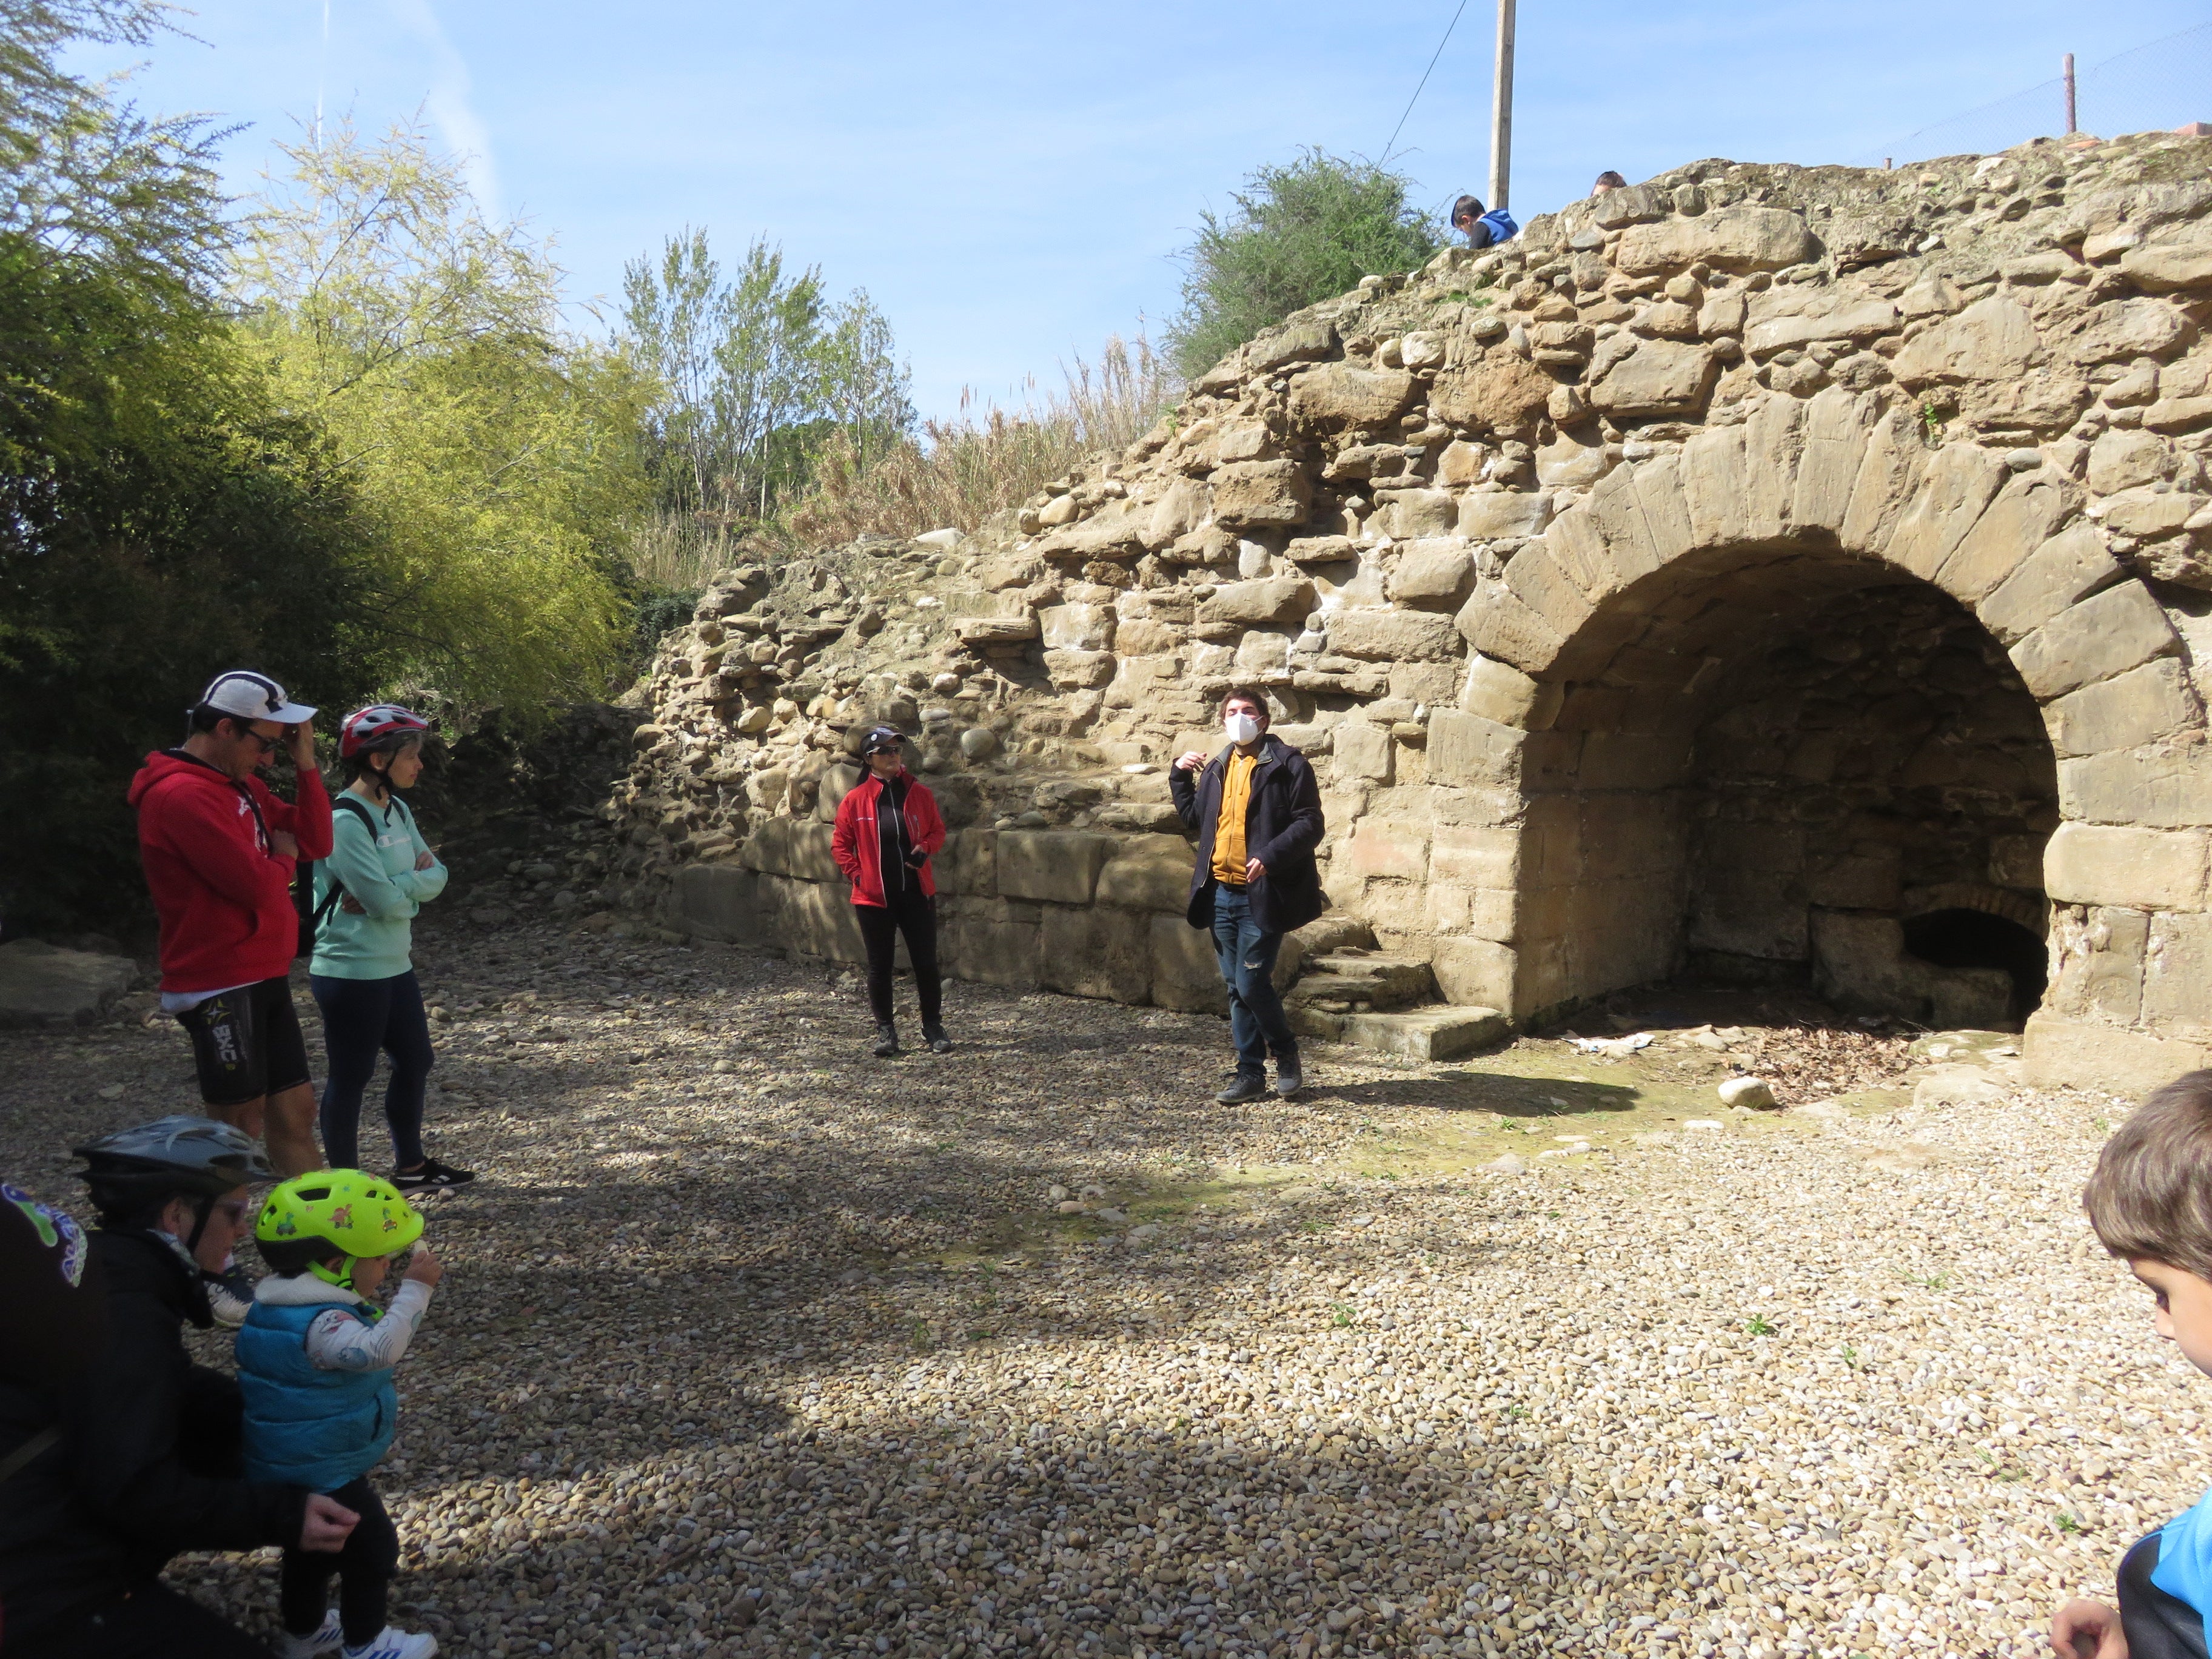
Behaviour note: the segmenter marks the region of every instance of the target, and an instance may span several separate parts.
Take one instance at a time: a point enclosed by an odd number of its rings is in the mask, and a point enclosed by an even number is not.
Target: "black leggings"
[[[5,1650],[10,1659],[272,1659],[268,1648],[185,1596],[150,1579],[145,1584],[57,1620],[27,1638],[9,1638]]]
[[[383,1107],[392,1139],[396,1169],[412,1169],[425,1161],[421,1135],[427,1080],[434,1061],[427,1017],[416,975],[410,970],[397,976],[367,981],[314,975],[309,983],[324,1019],[327,1076],[320,1108],[320,1126],[325,1158],[334,1169],[359,1169],[358,1132],[362,1101],[380,1051],[392,1062]]]
[[[344,1640],[349,1646],[364,1646],[386,1627],[387,1589],[398,1570],[399,1553],[396,1530],[368,1477],[362,1476],[329,1494],[336,1502],[357,1513],[361,1518],[337,1553],[308,1553],[289,1547],[283,1552],[280,1572],[279,1615],[286,1630],[295,1636],[311,1636],[321,1625],[326,1612],[328,1580],[334,1572],[340,1577],[340,1613]]]
[[[893,1022],[892,989],[896,935],[903,933],[914,972],[923,1024],[938,1024],[941,1017],[941,981],[938,964],[934,899],[910,886],[885,906],[856,904],[855,910],[867,951],[869,997],[875,1021],[880,1025]]]

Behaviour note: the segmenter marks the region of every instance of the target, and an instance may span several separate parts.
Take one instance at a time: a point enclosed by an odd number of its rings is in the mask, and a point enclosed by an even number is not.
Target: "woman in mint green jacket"
[[[394,1146],[393,1182],[403,1192],[459,1186],[473,1175],[427,1157],[421,1137],[425,1089],[434,1058],[422,992],[411,963],[411,921],[422,905],[442,893],[448,872],[427,845],[399,794],[419,779],[427,722],[404,708],[380,703],[350,714],[342,727],[340,750],[349,783],[333,802],[333,852],[317,869],[314,894],[317,925],[309,982],[323,1018],[327,1061],[319,1122],[326,1160],[333,1169],[359,1168],[358,1129],[362,1100],[381,1051],[392,1062],[384,1106]]]

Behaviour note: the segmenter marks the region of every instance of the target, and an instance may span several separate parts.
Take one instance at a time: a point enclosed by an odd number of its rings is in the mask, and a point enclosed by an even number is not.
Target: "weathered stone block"
[[[1346,720],[1332,727],[1332,745],[1340,776],[1356,776],[1387,785],[1392,781],[1394,743],[1389,730],[1362,720]]]
[[[2009,475],[2002,458],[1978,445],[1959,441],[1944,447],[1930,461],[1911,501],[1899,520],[1886,552],[1889,561],[1932,581]],[[1970,602],[1979,594],[1958,595]]]
[[[784,878],[776,914],[783,943],[792,950],[838,962],[858,963],[866,961],[866,949],[851,900],[850,884],[841,880],[827,882]]]
[[[1117,616],[1113,606],[1091,604],[1066,603],[1043,607],[1036,612],[1042,641],[1048,648],[1096,652],[1109,650],[1114,643]]]
[[[1081,906],[1092,903],[1100,872],[1121,843],[1115,837],[1074,831],[1012,830],[999,832],[996,851],[998,890],[1003,897]]]
[[[1048,989],[1133,1005],[1149,1001],[1152,979],[1151,918],[1143,914],[1096,906],[1076,908],[1052,904],[1043,910],[1040,928],[1038,982]]]
[[[963,896],[996,897],[996,844],[999,832],[992,830],[970,828],[952,832],[934,861],[940,890]]]
[[[1261,334],[1245,347],[1245,372],[1255,374],[1293,362],[1328,358],[1338,342],[1335,325],[1327,319],[1309,318],[1297,320]]]
[[[2081,508],[2082,497],[2078,485],[2054,471],[2017,476],[2003,486],[1956,545],[1935,578],[1939,586],[1964,602],[1972,605],[2011,574]]]
[[[786,871],[793,878],[811,882],[835,883],[843,880],[832,853],[833,825],[818,822],[794,821],[786,855]]]
[[[2197,706],[2185,672],[2178,659],[2158,659],[2103,682],[2083,688],[2052,702],[2045,711],[2047,727],[2057,751],[2063,757],[2088,756],[2146,744],[2198,724]]]
[[[2152,917],[2142,910],[2103,907],[2078,910],[2069,908],[2060,909],[2061,924],[2053,931],[2051,980],[2045,1006],[2071,1017],[2088,1016],[2121,1025],[2136,1025],[2142,1015],[2146,954]]]
[[[1424,1009],[1390,1013],[1352,1013],[1343,1019],[1339,1040],[1353,1045],[1437,1064],[1462,1059],[1504,1040],[1511,1032],[1511,1022],[1495,1007],[1471,1006],[1444,1009]]]
[[[1467,542],[1455,537],[1413,542],[1402,550],[1397,567],[1389,578],[1388,591],[1395,602],[1426,610],[1457,611],[1472,581],[1475,566]]]
[[[2009,646],[2085,598],[2118,581],[2125,574],[2106,549],[2102,536],[2093,524],[2077,521],[2039,545],[1975,607],[1977,616],[2000,641]]]
[[[1429,871],[1432,881],[1455,883],[1471,889],[1510,892],[1520,884],[1520,831],[1510,828],[1438,823],[1432,827]]]
[[[2031,693],[2045,702],[2089,684],[2117,675],[2179,648],[2170,621],[2142,585],[2130,581],[2083,599],[2026,635],[2010,648],[2010,657]]]
[[[1153,504],[1141,532],[1141,539],[1146,548],[1155,550],[1164,548],[1206,523],[1212,511],[1210,493],[1202,481],[1180,477],[1174,478]]]
[[[1347,839],[1339,843],[1331,870],[1364,878],[1385,878],[1413,881],[1423,880],[1426,876],[1427,835],[1424,825],[1384,821],[1371,817],[1360,819]]]
[[[1433,782],[1483,788],[1515,788],[1522,781],[1522,750],[1527,735],[1516,727],[1455,709],[1431,710],[1427,749],[1429,775]]]
[[[2197,732],[2183,732],[2183,741],[2155,744],[2086,757],[2061,759],[2057,769],[2061,808],[2065,816],[2100,823],[2167,828],[2212,824],[2212,770]]]
[[[763,933],[757,890],[762,877],[755,871],[734,865],[694,865],[679,869],[674,879],[669,913],[671,926],[678,931],[718,941],[751,945],[769,942]]]
[[[1156,1006],[1188,1012],[1225,1013],[1228,1001],[1211,934],[1191,927],[1179,916],[1153,915],[1148,924],[1152,1000]]]
[[[2212,1047],[2039,1012],[2027,1021],[2023,1046],[2027,1082],[2036,1087],[2075,1087],[2138,1097],[2187,1072],[2212,1065]]]
[[[1788,210],[1736,206],[1692,217],[1673,218],[1628,228],[1614,251],[1614,263],[1624,274],[1637,276],[1681,270],[1698,262],[1729,271],[1773,270],[1811,258],[1815,244],[1802,216]]]
[[[1302,576],[1285,575],[1230,583],[1218,586],[1198,605],[1197,617],[1200,624],[1232,624],[1246,626],[1302,623],[1313,608],[1315,591],[1311,581]]]
[[[1565,687],[1560,684],[1539,682],[1509,664],[1476,653],[1471,659],[1458,703],[1465,712],[1494,722],[1526,730],[1545,730],[1553,723],[1563,700]]]
[[[2155,1028],[2187,1028],[2200,1033],[2212,1031],[2212,914],[2163,912],[2150,917],[2142,988],[2142,1016]]]
[[[2030,313],[2010,299],[1994,295],[1977,301],[1959,314],[1931,325],[1906,343],[1893,361],[1893,372],[1900,385],[1916,388],[1928,385],[2016,380],[2045,359],[2045,354]]]
[[[1030,989],[1037,987],[1040,931],[1039,907],[978,898],[959,900],[953,907],[944,932],[941,948],[946,970],[965,979],[1018,989]]]
[[[1127,842],[1101,869],[1096,891],[1097,904],[1182,917],[1187,911],[1195,856],[1193,848],[1179,836],[1155,835]]]
[[[64,949],[33,939],[19,939],[0,946],[0,1025],[88,1024],[103,1013],[135,981],[137,970],[131,958],[101,952]]]
[[[1514,1008],[1518,954],[1511,945],[1481,939],[1466,937],[1437,939],[1431,963],[1441,994],[1449,1002],[1459,1006]]]
[[[1474,363],[1439,374],[1431,392],[1430,406],[1433,417],[1445,425],[1474,431],[1516,432],[1531,426],[1547,412],[1552,391],[1558,383],[1548,374],[1514,352],[1493,349]]]
[[[1758,359],[1821,341],[1863,340],[1890,331],[1899,325],[1898,310],[1893,301],[1874,299],[1854,301],[1839,297],[1826,306],[1791,315],[1769,316],[1751,325],[1744,337],[1745,349]]]
[[[1054,687],[1062,690],[1099,689],[1111,684],[1118,670],[1117,659],[1112,652],[1102,650],[1054,649],[1043,652],[1044,666]]]
[[[1646,340],[1613,366],[1589,390],[1591,406],[1620,417],[1690,413],[1703,408],[1719,368],[1712,349],[1705,345],[1662,340]]]
[[[1547,490],[1523,491],[1474,490],[1459,498],[1456,534],[1472,541],[1486,541],[1505,538],[1527,538],[1542,534],[1551,518],[1554,499]]]
[[[2194,292],[2212,288],[2212,246],[2203,242],[2178,243],[2156,243],[2134,248],[2123,256],[2122,270],[2148,294]]]
[[[1337,654],[1362,659],[1395,661],[1445,659],[1458,654],[1460,640],[1453,618],[1432,613],[1373,609],[1337,611],[1328,618],[1328,648]]]
[[[2202,830],[2172,830],[2070,823],[2062,824],[2047,844],[2045,860],[2045,890],[2054,902],[2160,909],[2197,909],[2204,904],[2207,872],[2207,837]]]
[[[2185,315],[2172,305],[2155,299],[2130,298],[2109,301],[2094,308],[2088,318],[2065,339],[2063,349],[2067,356],[2084,368],[2110,362],[2129,362],[2139,357],[2162,357],[2195,332]]]
[[[1872,399],[1856,395],[1841,386],[1832,386],[1817,393],[1806,408],[1803,447],[1790,514],[1790,521],[1802,528],[1841,529],[1863,459],[1875,408]]]
[[[1398,540],[1446,536],[1455,531],[1459,515],[1459,499],[1441,489],[1403,489],[1377,493],[1382,503],[1381,516],[1382,531]]]
[[[1412,374],[1398,370],[1372,370],[1334,362],[1295,375],[1291,381],[1290,400],[1292,415],[1303,425],[1328,427],[1379,427],[1395,420],[1413,400],[1417,385]]]
[[[1237,529],[1297,525],[1305,521],[1311,504],[1311,481],[1305,470],[1294,461],[1281,459],[1231,463],[1218,469],[1210,477],[1215,522],[1224,528]]]

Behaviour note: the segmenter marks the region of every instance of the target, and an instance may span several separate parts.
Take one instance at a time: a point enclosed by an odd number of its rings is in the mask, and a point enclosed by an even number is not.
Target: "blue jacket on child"
[[[360,1302],[335,1297],[328,1302],[278,1305],[257,1299],[237,1337],[236,1352],[245,1407],[244,1459],[248,1480],[284,1483],[328,1494],[364,1474],[381,1461],[391,1445],[396,1425],[397,1395],[391,1367],[363,1371],[319,1369],[306,1351],[308,1329],[318,1316],[336,1308],[370,1322],[378,1310]]]

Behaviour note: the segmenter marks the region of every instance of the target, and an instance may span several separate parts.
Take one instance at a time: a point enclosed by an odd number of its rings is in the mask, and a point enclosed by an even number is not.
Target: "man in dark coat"
[[[179,1115],[109,1136],[80,1151],[103,1225],[88,1237],[90,1266],[106,1311],[103,1346],[82,1373],[64,1382],[21,1376],[0,1381],[0,1600],[6,1659],[267,1659],[267,1648],[159,1582],[162,1566],[179,1552],[284,1545],[335,1552],[357,1517],[327,1497],[239,1478],[241,1400],[234,1379],[193,1364],[180,1337],[183,1322],[211,1325],[203,1269],[222,1260],[252,1224],[248,1183],[275,1173],[251,1138],[229,1125]]]
[[[1276,1095],[1288,1100],[1304,1086],[1298,1053],[1272,976],[1283,935],[1319,916],[1327,907],[1314,857],[1326,828],[1314,773],[1299,752],[1267,732],[1270,717],[1262,691],[1239,687],[1223,698],[1220,713],[1229,746],[1214,758],[1194,750],[1178,757],[1170,775],[1171,795],[1183,824],[1199,836],[1187,919],[1194,928],[1211,928],[1231,1006],[1231,1027],[1237,1050],[1237,1076],[1216,1097],[1224,1103],[1238,1103],[1267,1095],[1266,1060],[1271,1050],[1277,1060]]]

